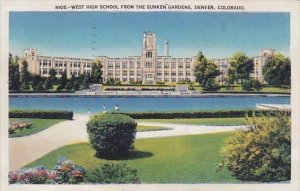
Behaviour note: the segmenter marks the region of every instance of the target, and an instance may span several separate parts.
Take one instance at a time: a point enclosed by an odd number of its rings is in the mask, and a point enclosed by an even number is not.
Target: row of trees
[[[101,62],[97,60],[93,62],[92,66],[92,70],[91,74],[81,74],[77,77],[73,74],[68,80],[66,71],[64,71],[59,79],[56,77],[57,73],[53,68],[49,70],[49,76],[46,78],[42,77],[39,75],[33,75],[29,73],[28,68],[28,64],[26,61],[22,61],[22,66],[19,70],[19,64],[20,60],[17,56],[13,57],[12,54],[9,54],[9,89],[14,91],[18,91],[20,90],[25,91],[30,89],[30,84],[33,90],[48,90],[53,89],[53,85],[58,85],[56,89],[59,91],[64,89],[67,90],[75,90],[84,89],[88,88],[90,83],[102,83],[102,67]]]
[[[230,65],[228,71],[228,73],[225,77],[226,87],[230,87],[236,83],[238,83],[242,85],[243,90],[251,91],[252,90],[261,90],[262,86],[261,82],[255,79],[251,79],[251,74],[254,70],[254,60],[243,53],[237,51],[231,58]],[[263,73],[264,79],[269,85],[280,86],[289,86],[291,83],[291,70],[290,59],[277,52],[273,55],[267,58],[263,67]],[[216,83],[215,78],[221,74],[218,68],[214,63],[207,60],[204,55],[200,52],[195,63],[195,67],[194,69],[196,80],[201,86],[204,90],[209,91],[217,91],[220,87],[218,83]]]

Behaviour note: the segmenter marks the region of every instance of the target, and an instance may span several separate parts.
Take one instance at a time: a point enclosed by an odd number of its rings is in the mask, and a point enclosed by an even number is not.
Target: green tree
[[[102,65],[100,61],[99,60],[95,60],[92,64],[91,80],[92,83],[102,83]]]
[[[73,86],[71,82],[67,82],[65,86],[65,89],[68,90],[72,90]]]
[[[68,81],[67,76],[67,74],[65,70],[61,75],[60,81],[60,85],[62,88],[63,89],[64,89]]]
[[[32,88],[33,90],[37,90],[37,87],[41,81],[43,84],[43,78],[39,75],[33,75],[32,80]]]
[[[30,73],[28,71],[28,65],[27,61],[24,60],[22,63],[22,66],[20,74],[20,81],[21,85],[20,89],[23,90],[28,90],[31,88],[29,87]]]
[[[263,73],[264,79],[268,84],[273,85],[279,86],[282,85],[290,85],[291,83],[291,65],[290,60],[289,58],[284,56],[278,52],[277,51],[274,55],[267,58],[264,66],[263,67]]]
[[[56,83],[57,81],[56,73],[57,75],[57,73],[55,69],[53,68],[52,67],[49,71],[49,79],[51,83]]]
[[[254,66],[253,59],[252,59],[248,57],[243,53],[239,52],[236,53],[234,53],[232,57],[230,62],[229,73],[229,77],[231,81],[236,81],[240,80],[242,84],[243,82],[243,80],[250,80],[250,73],[253,72],[254,68]]]
[[[85,89],[89,88],[89,85],[90,79],[89,75],[86,75],[83,79],[82,83],[83,89]]]
[[[20,75],[18,61],[19,63],[19,59],[16,55],[14,58],[10,52],[9,57],[9,90],[19,90],[20,88]]]
[[[75,81],[73,85],[73,89],[76,91],[80,89],[80,84],[78,80],[76,81]]]
[[[233,135],[226,140],[221,152],[222,160],[219,166],[219,169],[226,166],[228,170],[232,172],[238,179],[246,181],[254,181],[269,182],[290,180],[291,176],[291,125],[290,116],[288,113],[280,112],[274,117],[266,116],[258,117],[254,114],[252,118],[247,118],[247,128],[235,131]]]
[[[50,79],[46,79],[44,83],[44,89],[47,90],[54,88],[53,87],[52,83]]]
[[[213,63],[208,61],[201,52],[200,52],[195,63],[194,73],[196,78],[196,81],[199,82],[202,88],[209,91],[215,91],[217,90],[219,86],[216,85],[214,81],[217,76],[221,74],[220,73],[217,66]]]

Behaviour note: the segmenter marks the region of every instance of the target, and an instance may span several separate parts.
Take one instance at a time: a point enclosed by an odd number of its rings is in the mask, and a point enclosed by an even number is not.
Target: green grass
[[[139,177],[143,183],[232,183],[239,182],[226,169],[216,172],[216,168],[221,159],[219,155],[219,151],[224,141],[224,139],[231,135],[231,133],[213,133],[215,134],[194,135],[163,138],[140,139],[136,140],[135,145],[136,151],[130,155],[127,159],[115,160],[106,160],[95,157],[95,151],[86,143],[75,144],[62,147],[25,166],[28,167],[33,167],[42,165],[50,169],[51,169],[57,164],[57,159],[63,156],[84,167],[89,173],[94,169],[102,165],[107,162],[120,162],[125,163],[130,166],[137,169]]]
[[[10,118],[9,120],[10,122],[23,121],[28,121],[32,122],[32,124],[31,128],[27,129],[23,129],[14,133],[15,134],[9,134],[9,137],[19,137],[31,135],[39,132],[44,130],[53,125],[60,122],[65,121],[61,119],[45,119],[27,118]]]
[[[169,130],[169,128],[162,127],[152,126],[144,126],[138,125],[137,128],[138,133],[139,132],[148,131],[152,131],[165,130]]]
[[[140,122],[150,122],[165,123],[184,124],[203,125],[240,125],[245,124],[245,117],[239,117],[237,118],[194,118],[170,119],[141,119],[137,121]]]

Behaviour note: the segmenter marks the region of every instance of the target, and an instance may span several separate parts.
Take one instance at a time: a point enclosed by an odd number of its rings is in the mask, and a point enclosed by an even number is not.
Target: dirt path
[[[75,143],[88,141],[88,136],[86,130],[86,124],[89,118],[89,115],[75,115],[74,120],[61,122],[56,124],[41,132],[30,136],[15,138],[9,138],[9,160],[10,170],[18,169],[27,164],[58,148],[62,146]],[[202,126],[194,125],[174,124],[142,122],[138,125],[149,126],[157,126],[162,127],[173,128],[170,130],[153,131],[139,132],[137,133],[136,138],[140,139],[143,138],[166,137],[171,136],[185,135],[200,134],[219,132],[232,131],[238,128],[242,128],[246,126]]]

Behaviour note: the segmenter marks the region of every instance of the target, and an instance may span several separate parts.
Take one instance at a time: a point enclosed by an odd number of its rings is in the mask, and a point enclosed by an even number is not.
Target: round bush
[[[259,117],[248,118],[248,129],[236,131],[230,138],[226,140],[225,144],[221,151],[223,159],[219,167],[225,166],[240,180],[250,181],[273,182],[290,180],[291,176],[291,128],[290,117],[285,113],[280,113],[275,117]]]
[[[120,114],[101,114],[95,116],[88,121],[87,125],[87,129],[90,143],[95,150],[98,157],[107,158],[117,158],[127,156],[132,149],[133,149],[133,145],[136,132],[136,128],[137,124],[132,118],[126,115]]]

